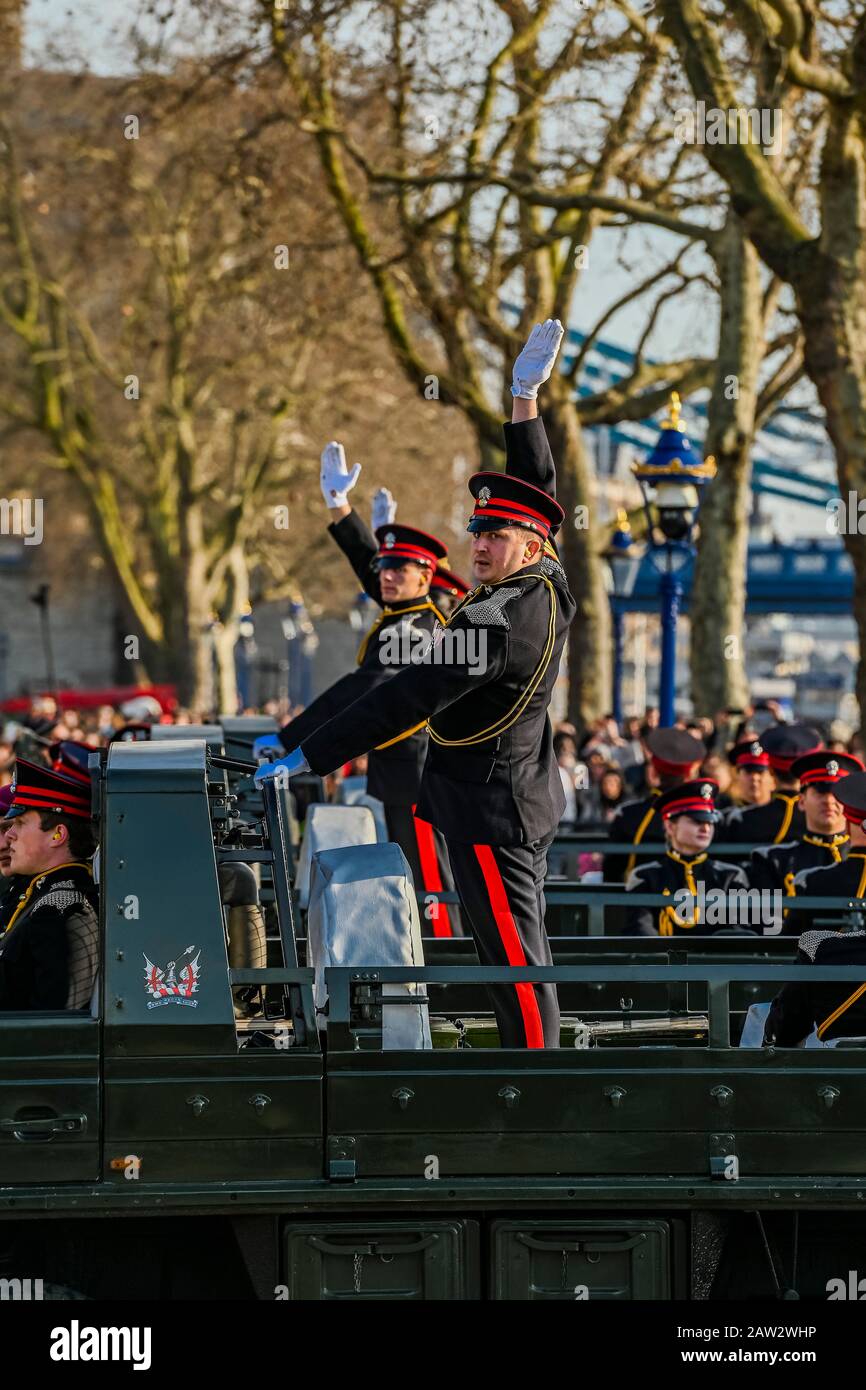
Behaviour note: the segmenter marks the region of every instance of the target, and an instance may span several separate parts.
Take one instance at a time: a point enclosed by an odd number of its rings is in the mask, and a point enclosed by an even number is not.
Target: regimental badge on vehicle
[[[490,501],[492,494],[490,488],[484,485],[479,491],[477,497],[477,504],[482,507],[485,507]]]
[[[169,961],[164,969],[151,962],[145,954],[145,990],[152,998],[147,1005],[148,1010],[170,1004],[197,1007],[198,1000],[191,998],[198,990],[200,971],[200,950],[193,957],[194,945],[186,948],[179,960]]]

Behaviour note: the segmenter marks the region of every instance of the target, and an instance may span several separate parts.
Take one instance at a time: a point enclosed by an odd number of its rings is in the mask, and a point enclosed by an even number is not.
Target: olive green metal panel
[[[94,1181],[99,1171],[100,1104],[99,1079],[99,1021],[71,1013],[36,1013],[28,1015],[0,1014],[0,1188],[18,1184]]]
[[[591,1220],[566,1221],[519,1219],[494,1221],[491,1230],[491,1295],[494,1300],[537,1301],[661,1300],[670,1298],[670,1234],[667,1221],[614,1220],[603,1223]]]
[[[283,1235],[285,1271],[284,1283],[290,1300],[324,1301],[343,1300],[437,1301],[474,1300],[479,1297],[478,1224],[468,1220],[437,1220],[420,1217],[398,1221],[286,1224]]]

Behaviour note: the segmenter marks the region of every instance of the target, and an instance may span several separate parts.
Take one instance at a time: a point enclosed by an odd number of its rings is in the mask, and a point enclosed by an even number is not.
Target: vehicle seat
[[[309,806],[298,862],[295,888],[300,908],[308,908],[310,900],[312,860],[318,852],[344,847],[377,843],[376,826],[372,811],[367,807],[356,807],[314,803]]]

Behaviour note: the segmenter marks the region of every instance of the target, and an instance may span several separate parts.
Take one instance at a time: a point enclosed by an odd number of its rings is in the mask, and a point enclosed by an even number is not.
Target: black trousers
[[[474,936],[481,964],[523,966],[553,964],[544,922],[545,904],[543,887],[551,835],[533,845],[504,847],[447,840],[450,861],[461,903]],[[489,987],[502,1047],[517,1048],[559,1047],[560,1043],[560,1014],[556,988],[551,984],[522,983]]]
[[[440,937],[461,937],[465,934],[461,922],[459,909],[454,904],[443,904],[432,898],[425,902],[427,892],[454,892],[455,888],[445,838],[431,824],[416,817],[413,806],[386,804],[384,806],[386,822],[390,839],[400,845],[409,863],[416,891],[420,898],[421,926],[422,934]]]

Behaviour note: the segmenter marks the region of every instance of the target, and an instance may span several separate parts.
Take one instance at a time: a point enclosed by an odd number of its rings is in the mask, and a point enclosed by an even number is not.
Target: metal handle
[[[819,1089],[817,1094],[827,1109],[831,1109],[840,1095],[839,1089],[833,1086],[828,1085]]]
[[[710,1095],[717,1101],[719,1107],[724,1108],[728,1106],[734,1094],[732,1089],[724,1085],[719,1085],[711,1089]]]
[[[499,1090],[498,1097],[503,1100],[505,1104],[505,1108],[510,1109],[516,1108],[520,1100],[521,1092],[513,1086],[509,1085]]]
[[[618,1085],[605,1088],[603,1093],[609,1100],[612,1107],[617,1108],[621,1106],[622,1101],[627,1094],[626,1090]]]
[[[258,1093],[249,1098],[248,1104],[254,1107],[257,1113],[260,1114],[271,1104],[271,1098],[261,1093]]]
[[[389,1244],[373,1240],[361,1243],[342,1244],[314,1235],[307,1236],[307,1244],[324,1253],[347,1256],[364,1255],[392,1256],[396,1254],[413,1253],[426,1249],[439,1241],[439,1234],[434,1232],[416,1240],[399,1244]]]
[[[87,1116],[83,1114],[69,1115],[53,1115],[45,1117],[26,1119],[13,1118],[0,1120],[0,1133],[12,1134],[14,1138],[22,1142],[37,1140],[49,1141],[55,1134],[85,1133],[87,1128]]]
[[[186,1103],[192,1107],[193,1112],[196,1117],[201,1116],[210,1104],[209,1098],[198,1094],[188,1098]]]
[[[397,1101],[398,1106],[401,1110],[405,1110],[410,1102],[414,1097],[414,1091],[406,1087],[401,1087],[392,1092],[392,1098]]]

